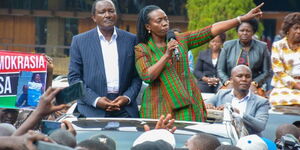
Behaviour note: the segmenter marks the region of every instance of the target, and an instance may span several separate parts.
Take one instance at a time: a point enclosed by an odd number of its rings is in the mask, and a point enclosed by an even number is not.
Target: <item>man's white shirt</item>
[[[237,99],[239,98],[235,97],[234,93],[234,89],[232,89],[231,94],[233,98],[231,103],[232,107],[237,109],[240,111],[240,115],[241,119],[246,111],[247,105],[247,103],[250,98],[250,96],[251,92],[249,91],[247,95],[243,98],[241,99]]]
[[[117,42],[116,40],[118,35],[117,34],[116,29],[114,26],[114,31],[110,41],[107,41],[103,35],[100,31],[99,27],[97,25],[97,30],[100,41],[101,48],[102,52],[103,59],[105,70],[106,79],[107,83],[107,93],[119,93],[119,60],[118,53]],[[97,102],[100,97],[97,97],[95,101],[94,102],[93,106],[96,107]],[[130,103],[130,98],[128,97],[129,96],[123,95],[129,99],[129,102],[127,103]]]

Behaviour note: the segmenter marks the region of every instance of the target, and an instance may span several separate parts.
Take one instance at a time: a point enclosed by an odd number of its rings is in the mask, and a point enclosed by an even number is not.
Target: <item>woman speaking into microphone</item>
[[[188,67],[188,50],[198,47],[206,43],[212,39],[217,35],[239,25],[242,21],[249,20],[262,15],[261,8],[263,4],[261,4],[250,11],[245,15],[232,19],[215,23],[202,29],[176,34],[175,37],[169,35],[167,40],[167,34],[169,30],[169,21],[167,16],[163,10],[157,6],[153,5],[146,6],[140,11],[137,22],[137,39],[139,44],[135,48],[136,68],[142,80],[150,85],[144,91],[141,105],[140,114],[142,118],[158,118],[169,113],[177,120],[196,121],[206,121],[206,111],[201,94],[196,84],[193,76]]]

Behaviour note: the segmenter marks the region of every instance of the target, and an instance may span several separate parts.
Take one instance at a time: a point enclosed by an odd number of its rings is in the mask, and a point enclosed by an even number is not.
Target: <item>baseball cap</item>
[[[12,124],[6,123],[0,123],[0,136],[11,136],[16,130],[16,129]]]
[[[162,140],[157,140],[159,141],[146,141],[140,144],[138,144],[131,148],[131,150],[174,150],[172,146],[168,143]]]
[[[262,137],[261,136],[262,139],[266,144],[268,148],[268,150],[277,150],[276,144],[272,141],[266,138]]]
[[[144,142],[149,141],[153,142],[161,140],[165,142],[170,144],[173,147],[171,148],[175,148],[175,144],[176,144],[174,136],[172,133],[164,129],[156,129],[148,131],[147,131],[142,134],[134,141],[133,146],[133,147]]]
[[[256,135],[247,135],[249,136],[245,136],[239,139],[236,146],[242,149],[243,150],[268,150],[267,144],[258,136]]]

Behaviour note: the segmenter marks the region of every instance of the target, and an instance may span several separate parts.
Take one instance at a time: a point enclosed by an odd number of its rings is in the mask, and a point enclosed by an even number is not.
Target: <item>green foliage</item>
[[[187,0],[187,4],[186,6],[188,14],[189,21],[188,30],[192,30],[199,29],[217,22],[237,17],[237,16],[245,14],[249,11],[256,6],[253,0]],[[237,38],[237,34],[235,30],[236,29],[232,29],[226,32],[227,38],[226,40],[229,40]],[[197,48],[193,51],[194,60],[197,60],[197,57],[200,50],[202,50],[207,49],[207,45]],[[263,28],[262,24],[260,23],[258,31],[256,34],[259,36],[262,34]]]

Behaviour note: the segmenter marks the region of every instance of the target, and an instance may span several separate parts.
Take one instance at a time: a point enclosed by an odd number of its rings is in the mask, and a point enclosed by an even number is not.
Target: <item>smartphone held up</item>
[[[59,92],[56,96],[56,104],[60,105],[61,104],[66,104],[78,99],[82,98],[84,95],[83,82],[81,81],[79,81],[73,84],[68,87],[65,88]]]

